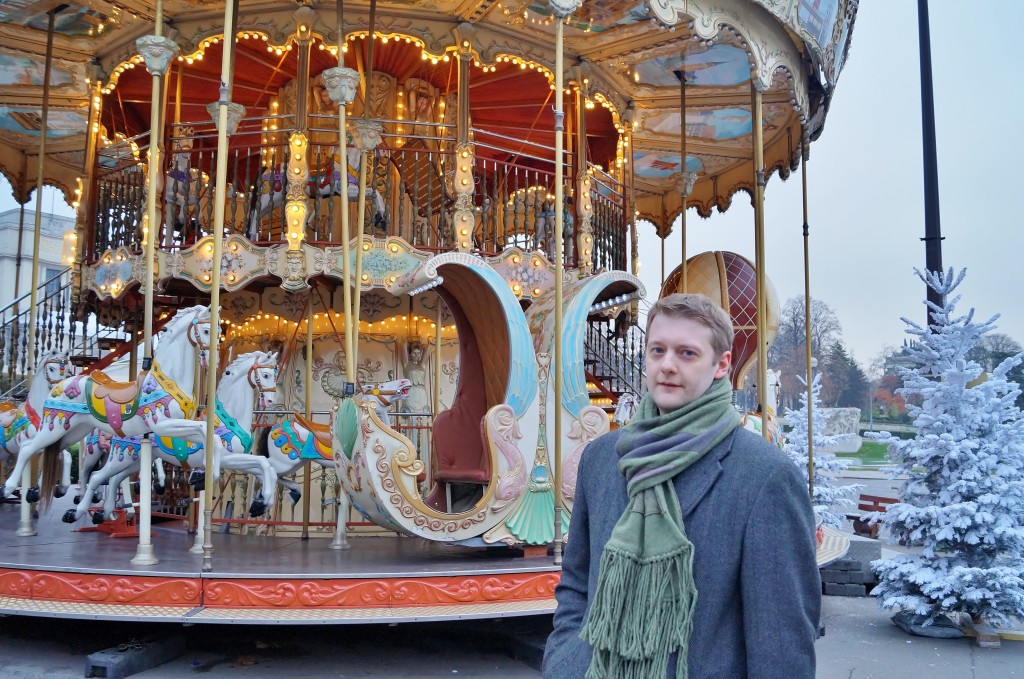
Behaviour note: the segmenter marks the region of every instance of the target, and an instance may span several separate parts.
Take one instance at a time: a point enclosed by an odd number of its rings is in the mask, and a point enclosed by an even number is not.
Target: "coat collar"
[[[684,519],[694,510],[702,499],[711,489],[723,471],[722,462],[732,449],[739,427],[737,426],[732,432],[692,467],[681,474],[677,488],[677,494],[679,498]]]

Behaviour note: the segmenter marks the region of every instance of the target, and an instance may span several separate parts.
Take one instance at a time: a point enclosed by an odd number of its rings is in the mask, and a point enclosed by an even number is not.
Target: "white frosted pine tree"
[[[966,356],[985,334],[994,330],[998,315],[983,323],[974,322],[974,309],[959,317],[954,310],[961,297],[951,295],[964,279],[965,270],[955,277],[952,271],[915,273],[942,296],[942,306],[926,303],[933,313],[930,330],[903,318],[916,342],[907,350],[914,364],[899,369],[905,385],[901,390],[919,433],[910,440],[886,439],[896,471],[907,479],[899,494],[899,503],[891,506],[881,519],[893,541],[923,548],[921,552],[878,560],[872,564],[880,582],[874,591],[882,608],[899,610],[932,620],[944,614],[966,614],[976,623],[1001,624],[1024,616],[1024,419],[1015,402],[1020,390],[1006,375],[1023,360],[1024,353],[1006,359],[983,380],[981,366]]]
[[[837,484],[838,475],[850,465],[850,461],[838,457],[833,453],[823,452],[824,448],[836,445],[838,437],[824,434],[825,419],[820,400],[821,372],[813,376],[811,386],[811,404],[814,456],[813,504],[815,511],[821,518],[824,525],[839,529],[844,526],[844,515],[833,511],[835,507],[851,507],[855,504],[853,499],[863,487],[859,484],[845,485]],[[800,408],[787,410],[785,416],[790,428],[786,435],[784,450],[802,472],[805,482],[808,478],[808,394],[806,390],[806,380],[797,376],[805,388],[800,393]]]

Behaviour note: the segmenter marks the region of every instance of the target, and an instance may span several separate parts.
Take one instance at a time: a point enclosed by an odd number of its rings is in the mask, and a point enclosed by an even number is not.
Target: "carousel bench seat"
[[[486,485],[490,479],[489,462],[486,445],[482,430],[483,412],[475,412],[482,409],[484,400],[480,399],[479,405],[445,411],[439,414],[435,420],[433,430],[436,454],[435,461],[436,466],[432,476],[435,486],[425,501],[439,510],[452,512],[452,484]],[[465,432],[473,431],[469,423],[474,420],[480,436],[466,436]]]

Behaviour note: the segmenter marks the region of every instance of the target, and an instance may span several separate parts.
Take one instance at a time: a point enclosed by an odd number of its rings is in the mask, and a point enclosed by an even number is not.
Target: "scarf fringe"
[[[635,679],[664,676],[669,655],[676,650],[685,659],[692,626],[697,595],[692,573],[693,548],[688,544],[674,552],[647,560],[607,546],[601,558],[599,585],[586,621],[580,636],[594,647],[594,658],[586,679],[616,678]]]

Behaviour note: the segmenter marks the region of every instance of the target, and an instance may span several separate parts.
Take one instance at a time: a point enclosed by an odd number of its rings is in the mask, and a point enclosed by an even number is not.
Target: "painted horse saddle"
[[[0,402],[0,427],[7,428],[15,421],[19,414],[19,409],[17,404],[9,401]]]
[[[130,403],[136,400],[147,372],[140,372],[136,380],[125,382],[116,381],[100,371],[91,374],[93,385],[93,396],[100,400],[108,400],[121,405]]]
[[[331,435],[331,429],[330,425],[317,423],[307,418],[303,414],[295,413],[295,421],[312,433],[315,438],[329,450],[332,444]]]

